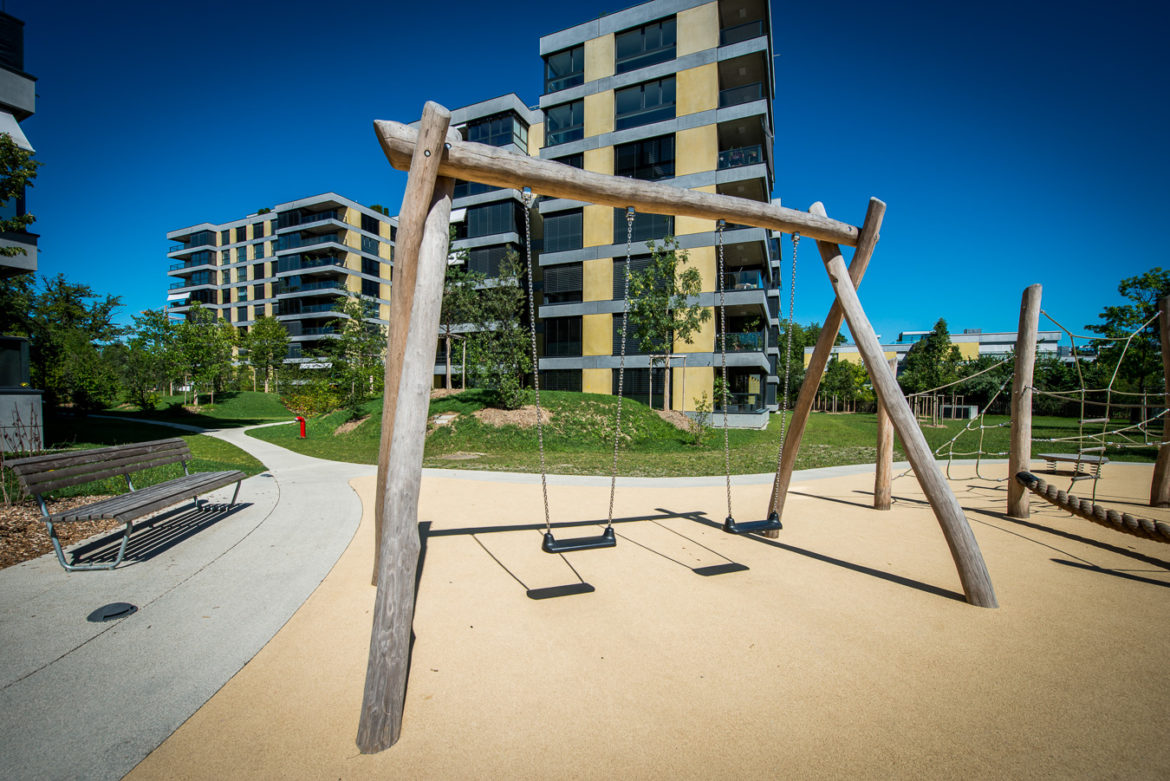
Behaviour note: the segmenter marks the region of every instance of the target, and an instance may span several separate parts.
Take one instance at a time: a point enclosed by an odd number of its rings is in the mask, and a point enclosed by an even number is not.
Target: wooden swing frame
[[[807,213],[773,204],[585,171],[553,161],[517,155],[492,146],[463,141],[459,133],[449,130],[450,111],[428,101],[417,129],[397,122],[375,121],[374,129],[390,165],[409,172],[397,230],[376,498],[376,596],[367,673],[357,744],[362,753],[375,753],[393,745],[399,739],[407,679],[419,549],[418,504],[425,430],[439,325],[442,291],[449,249],[449,219],[455,179],[514,189],[532,188],[533,193],[646,212],[720,220],[815,238],[836,297],[823,326],[793,410],[769,510],[781,514],[808,415],[842,320],[849,325],[880,401],[903,443],[907,455],[946,538],[968,603],[983,607],[999,606],[982,555],[960,506],[941,473],[883,355],[856,292],[877,241],[886,204],[872,198],[861,228],[829,218],[818,202]],[[857,248],[847,268],[839,245]]]

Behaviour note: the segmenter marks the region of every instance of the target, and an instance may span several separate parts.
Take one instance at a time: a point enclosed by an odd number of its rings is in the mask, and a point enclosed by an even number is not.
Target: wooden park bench
[[[190,474],[187,463],[192,457],[186,442],[181,437],[80,451],[69,451],[12,460],[5,463],[17,476],[24,490],[37,499],[58,559],[66,571],[101,569],[113,569],[123,560],[135,521],[155,512],[190,499],[194,501],[196,510],[200,509],[198,496],[236,482],[231,504],[236,504],[240,482],[247,476],[239,470]],[[72,565],[67,562],[55,530],[54,524],[103,519],[111,519],[124,523],[125,527],[119,551],[113,564]],[[54,490],[106,478],[123,475],[129,488],[128,493],[58,513],[49,513],[43,496]],[[183,465],[184,476],[135,490],[130,474],[148,468],[177,462]]]
[[[1074,481],[1084,479],[1099,479],[1102,466],[1110,461],[1104,454],[1100,456],[1082,453],[1050,453],[1048,454],[1039,454],[1039,458],[1045,459],[1049,473],[1057,473],[1057,462],[1074,463],[1072,477]],[[1082,466],[1091,468],[1091,472],[1082,470]]]

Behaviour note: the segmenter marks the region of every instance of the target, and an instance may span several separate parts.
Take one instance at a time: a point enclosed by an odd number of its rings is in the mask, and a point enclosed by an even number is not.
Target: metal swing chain
[[[541,482],[546,530],[551,533],[551,527],[547,483],[545,453],[543,441],[543,427],[540,397],[539,367],[537,352],[536,329],[536,311],[534,305],[532,252],[530,211],[535,201],[535,197],[530,188],[526,187],[522,193],[522,200],[525,206],[524,212],[527,273],[527,282],[533,374]]]
[[[786,431],[786,419],[789,405],[790,381],[790,373],[792,354],[793,328],[794,320],[793,316],[794,310],[798,248],[800,240],[800,234],[795,232],[791,235],[792,247],[792,262],[789,282],[790,298],[787,325],[787,342],[785,358],[784,383],[781,412],[780,444],[777,455],[777,466],[774,484],[773,493],[778,498],[780,469],[783,456]]]
[[[726,337],[724,275],[724,231],[726,224],[725,220],[719,219],[717,224],[718,265],[717,280],[719,297],[721,373],[722,385],[721,391],[723,415],[724,454],[726,482],[727,514],[729,519],[733,517],[732,509],[729,435],[728,394],[726,352]]]
[[[625,364],[629,299],[630,262],[632,251],[632,234],[635,216],[635,211],[633,207],[627,207],[627,251],[625,269],[621,342],[618,381],[618,397],[614,435],[613,461],[611,475],[611,485],[608,516],[608,526],[612,528],[615,495],[622,405],[624,386],[624,368]]]

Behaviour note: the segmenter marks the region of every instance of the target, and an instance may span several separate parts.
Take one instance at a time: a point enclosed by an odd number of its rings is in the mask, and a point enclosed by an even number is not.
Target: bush
[[[281,396],[281,401],[286,408],[299,415],[307,417],[331,412],[341,407],[344,403],[344,397],[327,380],[317,379],[302,385],[293,386],[285,391]]]

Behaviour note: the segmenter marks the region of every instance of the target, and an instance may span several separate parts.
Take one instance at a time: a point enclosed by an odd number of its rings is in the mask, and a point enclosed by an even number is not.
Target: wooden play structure
[[[552,161],[518,155],[496,147],[463,141],[457,132],[449,131],[450,113],[429,101],[417,128],[391,121],[375,121],[376,134],[392,167],[409,171],[397,233],[376,501],[377,560],[374,568],[377,590],[367,674],[357,744],[362,753],[380,752],[399,738],[408,670],[419,550],[418,503],[429,396],[437,342],[442,290],[448,255],[448,224],[455,179],[626,209],[727,222],[796,234],[815,240],[836,297],[823,326],[792,413],[766,514],[781,516],[800,443],[834,341],[843,322],[848,323],[889,424],[898,435],[946,539],[968,602],[981,607],[998,606],[984,560],[960,505],[945,480],[899,388],[856,293],[877,242],[886,204],[872,198],[861,228],[829,218],[819,202],[804,212],[773,204],[585,171]],[[857,248],[847,267],[840,246]]]

